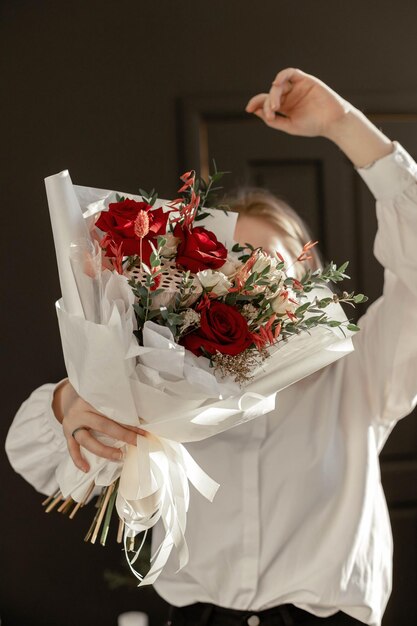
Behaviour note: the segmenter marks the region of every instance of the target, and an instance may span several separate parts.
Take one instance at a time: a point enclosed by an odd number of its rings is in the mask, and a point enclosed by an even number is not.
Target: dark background
[[[156,186],[161,197],[175,197],[178,176],[185,168],[202,166],[207,155],[216,156],[221,169],[234,169],[236,183],[246,175],[233,167],[240,137],[259,151],[274,140],[303,164],[304,150],[317,149],[316,159],[336,162],[341,157],[337,149],[323,145],[324,140],[291,140],[288,149],[282,137],[243,114],[249,96],[267,90],[277,71],[288,66],[298,67],[321,78],[371,116],[416,156],[417,45],[416,41],[417,5],[414,0],[396,2],[352,0],[260,0],[214,0],[210,2],[121,0],[114,2],[92,0],[48,1],[0,0],[1,156],[0,188],[2,215],[2,304],[1,308],[3,407],[0,425],[2,442],[18,406],[35,387],[65,376],[53,301],[60,295],[43,178],[68,167],[74,183],[130,191]],[[123,554],[112,540],[106,548],[84,544],[82,540],[92,514],[85,510],[72,522],[55,513],[47,516],[40,507],[41,496],[12,471],[5,456],[1,455],[2,516],[0,539],[0,612],[3,626],[60,626],[115,625],[120,612],[135,609],[150,612],[152,626],[163,623],[167,607],[150,588],[110,590],[102,575],[106,568],[123,572]],[[393,443],[387,448],[383,471],[393,522],[396,553],[393,596],[383,625],[417,624],[415,593],[417,554],[416,488],[407,491],[405,485],[416,484],[416,421],[409,417],[392,433]],[[344,245],[356,264],[357,284],[366,283],[372,296],[381,282],[380,270],[360,251],[363,240],[370,251],[375,226],[370,195],[360,186],[355,192],[355,212],[361,203],[370,205],[369,222],[358,216],[347,239],[332,211],[320,203],[326,193],[315,194],[317,224],[325,221],[323,245],[330,251]],[[262,176],[257,182],[269,182],[265,167]],[[364,279],[360,268],[372,267]]]

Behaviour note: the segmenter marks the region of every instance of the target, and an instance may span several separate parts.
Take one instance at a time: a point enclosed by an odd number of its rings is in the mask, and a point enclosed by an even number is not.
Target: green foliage
[[[363,303],[367,301],[368,299],[368,297],[363,294],[357,294],[353,297],[353,301],[355,304],[359,303]]]
[[[304,288],[304,292],[309,292],[314,288],[329,282],[337,283],[342,281],[347,278],[351,278],[344,272],[348,266],[348,262],[343,263],[338,269],[335,263],[331,262],[323,268],[318,269],[313,272],[309,269],[300,281]]]
[[[206,212],[198,212],[194,220],[194,221],[198,221],[202,220],[207,217],[211,215],[210,213]]]
[[[225,175],[231,173],[226,171],[218,171],[216,162],[213,158],[213,168],[214,170],[213,174],[209,174],[208,182],[200,177],[197,180],[201,197],[200,207],[209,206],[215,208],[219,204],[217,200],[218,196],[217,192],[224,188],[220,185],[215,186]],[[222,210],[226,211],[224,206],[222,204]]]
[[[359,331],[360,329],[357,325],[353,323],[349,323],[348,325],[347,323],[347,329],[354,332]]]
[[[139,189],[139,192],[142,197],[143,201],[147,202],[149,205],[154,206],[155,203],[158,197],[158,195],[154,188],[149,193],[142,189]]]
[[[195,193],[200,195],[200,202],[195,219],[196,222],[211,214],[202,211],[203,207],[219,208],[226,213],[228,212],[226,205],[220,205],[218,199],[218,193],[223,187],[218,184],[225,175],[231,173],[226,171],[218,171],[215,160],[213,158],[213,173],[209,174],[208,181],[205,180],[200,176],[196,174],[193,189]],[[190,203],[192,190],[190,188],[180,193],[182,198],[183,198],[185,203]]]
[[[142,340],[142,331],[146,321],[156,319],[159,314],[159,310],[152,310],[152,298],[160,293],[164,290],[156,287],[156,279],[163,271],[161,267],[160,250],[166,241],[164,237],[158,237],[156,248],[151,241],[152,252],[150,256],[150,267],[141,261],[140,267],[146,277],[144,284],[134,278],[129,279],[128,283],[132,290],[139,302],[132,304],[136,315],[138,329],[134,333],[140,344]]]
[[[186,308],[186,304],[190,297],[192,295],[196,288],[193,283],[193,279],[189,270],[182,273],[182,279],[177,293],[174,300],[174,310],[177,312]]]

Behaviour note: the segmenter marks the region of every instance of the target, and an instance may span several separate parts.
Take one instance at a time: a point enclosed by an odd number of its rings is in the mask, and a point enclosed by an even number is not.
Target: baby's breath
[[[258,311],[256,307],[251,303],[246,303],[242,308],[241,312],[243,316],[246,320],[252,321],[257,317],[258,313]]]
[[[182,315],[182,323],[179,328],[179,332],[182,336],[190,327],[198,327],[200,324],[200,320],[201,316],[198,312],[191,308],[187,308]]]
[[[229,355],[218,352],[212,357],[212,362],[216,371],[223,377],[230,376],[240,385],[246,384],[254,377],[254,373],[259,365],[270,355],[266,348],[258,349],[249,348],[236,355]]]

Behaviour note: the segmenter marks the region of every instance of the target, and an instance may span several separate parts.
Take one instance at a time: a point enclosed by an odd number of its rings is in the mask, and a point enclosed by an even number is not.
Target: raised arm
[[[369,410],[368,415],[373,422],[380,425],[391,426],[399,419],[409,414],[417,403],[417,245],[417,164],[398,142],[394,142],[394,151],[376,161],[370,167],[357,169],[376,199],[378,229],[374,246],[374,254],[384,268],[384,282],[383,295],[369,307],[366,313],[358,322],[361,330],[353,339],[355,351],[348,356],[344,365],[347,379],[355,382],[356,389],[364,394]]]
[[[417,362],[417,166],[408,153],[396,142],[392,142],[358,110],[318,79],[294,68],[287,68],[278,73],[268,93],[258,94],[249,101],[246,110],[255,114],[272,128],[299,136],[323,136],[333,141],[350,159],[376,199],[378,229],[374,249],[375,256],[385,269],[384,294],[371,305],[359,323],[361,330],[354,338],[355,351],[343,360],[347,383],[355,394],[362,394],[369,418],[377,424],[391,426],[395,421],[411,412],[417,401],[417,378],[415,374]]]

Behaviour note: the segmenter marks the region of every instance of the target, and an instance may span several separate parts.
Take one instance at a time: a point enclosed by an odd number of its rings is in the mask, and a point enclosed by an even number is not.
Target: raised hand
[[[251,98],[246,107],[246,112],[253,113],[259,117],[270,127],[292,135],[307,136],[326,136],[334,123],[342,119],[351,108],[350,104],[319,79],[298,69],[292,68],[285,68],[277,74],[268,93],[260,93]]]
[[[247,104],[246,111],[258,115],[269,127],[294,135],[309,137],[322,136],[331,140],[343,151],[356,167],[365,167],[394,150],[394,143],[378,129],[365,115],[319,79],[296,68],[285,68],[277,74],[268,93],[256,94]]]

